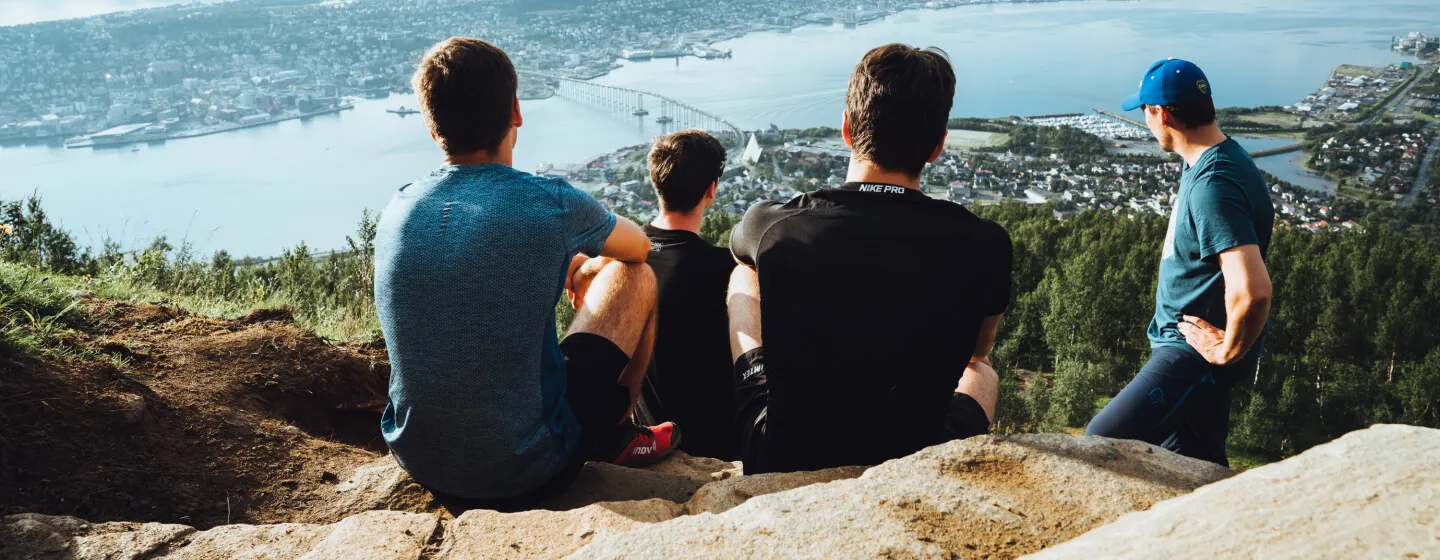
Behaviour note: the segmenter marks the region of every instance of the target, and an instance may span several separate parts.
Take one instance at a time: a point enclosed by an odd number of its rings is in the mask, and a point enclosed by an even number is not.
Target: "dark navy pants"
[[[1154,347],[1151,358],[1136,376],[1089,424],[1085,434],[1121,439],[1141,440],[1190,457],[1229,466],[1226,452],[1232,387],[1248,375],[1254,375],[1261,352],[1257,348],[1239,362],[1225,367],[1214,366],[1189,350],[1173,347]]]

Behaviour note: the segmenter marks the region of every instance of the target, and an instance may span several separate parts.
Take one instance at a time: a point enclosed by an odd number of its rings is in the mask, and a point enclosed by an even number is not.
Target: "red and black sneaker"
[[[623,446],[613,460],[608,462],[618,465],[629,467],[641,467],[656,463],[672,454],[678,447],[681,437],[681,430],[674,422],[666,422],[656,426],[645,427],[634,424],[620,427],[626,432],[622,437]]]

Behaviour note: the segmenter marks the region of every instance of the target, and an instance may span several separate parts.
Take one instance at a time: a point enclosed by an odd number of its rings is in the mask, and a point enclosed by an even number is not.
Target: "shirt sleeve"
[[[988,317],[998,315],[1006,312],[1010,306],[1012,298],[1013,274],[1013,244],[1010,236],[1003,226],[995,223],[990,223],[995,232],[993,260],[991,265],[993,272],[994,283],[990,296],[990,302],[987,312]]]
[[[567,232],[570,236],[570,253],[582,253],[590,257],[598,257],[606,241],[615,228],[617,217],[608,211],[591,195],[562,182],[558,188],[559,198],[564,209]]]
[[[740,223],[735,226],[731,236],[731,252],[738,261],[747,265],[754,267],[758,258],[761,239],[766,231],[774,222],[779,213],[775,211],[781,204],[770,201],[763,201],[754,205],[747,212]]]
[[[1254,220],[1250,210],[1250,204],[1240,185],[1222,175],[1215,174],[1198,184],[1189,196],[1190,217],[1194,225],[1202,261],[1212,261],[1222,252],[1236,247],[1258,243]]]

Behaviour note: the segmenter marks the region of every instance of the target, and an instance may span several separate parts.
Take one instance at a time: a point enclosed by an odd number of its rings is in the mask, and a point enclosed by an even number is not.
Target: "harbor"
[[[243,119],[239,122],[209,125],[172,131],[168,127],[176,123],[150,124],[146,123],[117,126],[91,135],[77,137],[66,140],[64,144],[66,148],[93,148],[118,147],[132,144],[158,142],[198,137],[273,124],[291,120],[302,119],[354,109],[353,103],[343,103],[333,107],[306,112],[283,113],[278,115],[268,115],[264,118],[252,119]]]

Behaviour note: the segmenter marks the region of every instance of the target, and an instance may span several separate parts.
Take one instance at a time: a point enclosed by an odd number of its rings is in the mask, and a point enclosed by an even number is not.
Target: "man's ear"
[[[517,128],[523,126],[523,117],[521,113],[520,105],[518,97],[514,101],[512,112],[512,126]]]
[[[934,163],[943,153],[946,145],[946,141],[948,138],[948,130],[947,130],[932,154],[929,158],[927,163]]]
[[[1146,107],[1148,111],[1151,108],[1157,112],[1157,116],[1161,123],[1165,128],[1176,129],[1183,129],[1184,127],[1172,113],[1164,107],[1159,105]]]
[[[847,147],[853,148],[852,134],[848,120],[848,112],[842,111],[842,125],[841,129],[843,141]]]
[[[717,195],[718,185],[718,181],[711,183],[704,196],[704,199],[708,200],[713,202]]]

